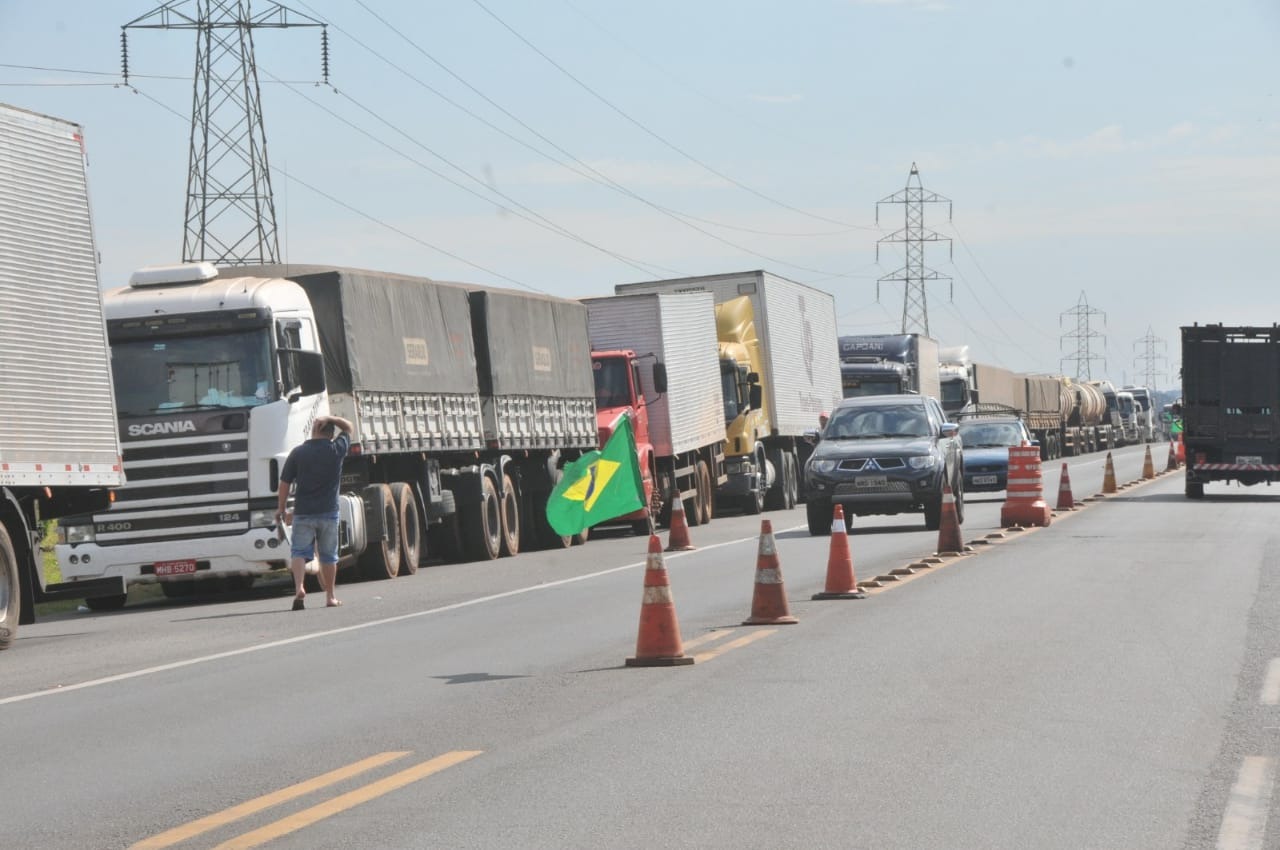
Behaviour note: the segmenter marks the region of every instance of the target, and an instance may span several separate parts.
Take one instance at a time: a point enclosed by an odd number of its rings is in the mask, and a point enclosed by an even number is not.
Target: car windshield
[[[959,424],[959,434],[964,448],[987,448],[1020,445],[1025,438],[1021,426],[1015,423],[968,422]]]
[[[929,423],[922,408],[916,405],[903,404],[882,407],[860,406],[845,408],[834,413],[824,432],[825,440],[925,437],[930,435]]]

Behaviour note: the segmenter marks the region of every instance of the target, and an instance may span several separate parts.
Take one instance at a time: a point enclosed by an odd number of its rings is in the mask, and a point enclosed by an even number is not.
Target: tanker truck
[[[819,414],[831,410],[842,397],[833,295],[761,270],[752,271],[618,285],[614,291],[620,295],[653,292],[708,291],[714,296],[726,422],[724,428],[725,481],[717,489],[717,502],[738,504],[746,513],[789,508],[798,501],[803,490],[801,474],[812,445],[805,438],[819,426]]]
[[[124,598],[125,586],[121,579],[46,582],[41,546],[46,521],[109,506],[112,489],[124,483],[111,382],[111,366],[103,318],[81,127],[71,122],[0,104],[0,417],[0,650],[11,646],[20,625],[34,622],[36,602],[66,598]]]
[[[127,482],[109,508],[65,520],[66,542],[55,547],[65,576],[160,583],[167,595],[183,595],[197,579],[218,576],[246,585],[289,559],[273,517],[280,470],[291,448],[308,438],[314,417],[331,413],[350,419],[357,429],[343,471],[340,496],[340,569],[378,580],[416,572],[429,544],[444,558],[492,559],[533,545],[570,545],[545,522],[545,504],[565,462],[598,445],[585,307],[575,301],[380,272],[324,266],[257,266],[220,269],[202,263],[142,269],[104,297]]]
[[[608,442],[620,414],[631,415],[647,508],[617,520],[630,523],[637,535],[650,533],[650,516],[658,525],[667,525],[674,498],[682,498],[687,523],[694,526],[711,520],[715,510],[715,492],[724,482],[724,420],[728,415],[719,359],[713,297],[708,292],[664,293],[585,298],[595,381],[597,426],[601,446]]]

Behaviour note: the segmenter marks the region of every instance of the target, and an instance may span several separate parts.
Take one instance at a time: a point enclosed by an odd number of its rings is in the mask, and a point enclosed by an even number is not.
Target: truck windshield
[[[626,359],[617,357],[596,360],[593,364],[596,404],[597,409],[610,409],[630,406],[632,402]]]
[[[115,341],[111,346],[112,368],[117,404],[120,416],[143,416],[183,409],[253,407],[275,400],[275,385],[270,359],[270,341],[266,328],[212,335]]]
[[[941,402],[945,409],[957,409],[965,405],[969,402],[966,382],[962,379],[949,379],[941,381],[940,388]]]
[[[893,379],[870,379],[845,376],[843,380],[843,397],[846,398],[875,395],[897,394],[901,391],[898,381]]]

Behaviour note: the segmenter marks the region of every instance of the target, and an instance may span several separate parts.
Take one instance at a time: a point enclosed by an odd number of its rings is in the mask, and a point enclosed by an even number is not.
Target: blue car
[[[963,447],[963,473],[966,491],[972,492],[1004,491],[1007,487],[1008,469],[1008,447],[1035,443],[1023,422],[1015,416],[985,416],[972,418],[962,418],[959,424],[959,434]]]

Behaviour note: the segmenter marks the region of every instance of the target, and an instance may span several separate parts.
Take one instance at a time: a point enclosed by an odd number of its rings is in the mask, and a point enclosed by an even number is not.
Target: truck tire
[[[521,511],[520,500],[513,481],[509,475],[504,474],[502,485],[502,494],[499,498],[501,532],[500,551],[502,556],[516,556],[520,550],[520,539]]]
[[[1189,473],[1188,473],[1185,480],[1185,497],[1192,500],[1200,500],[1204,498],[1204,486],[1203,482],[1193,481]]]
[[[714,489],[712,485],[710,470],[705,460],[699,460],[697,466],[697,485],[699,489],[701,498],[701,524],[709,524],[714,514]]]
[[[17,558],[6,529],[0,525],[0,650],[8,648],[16,636],[19,620],[21,595],[20,590],[20,574]]]
[[[693,494],[692,499],[685,499],[683,503],[686,525],[692,528],[702,524],[702,494],[699,474],[695,464],[692,480]]]
[[[786,498],[785,485],[784,454],[779,450],[775,450],[768,453],[766,464],[773,469],[773,484],[766,490],[764,498],[764,508],[771,511],[785,509]]]
[[[499,500],[494,480],[486,474],[481,480],[479,502],[461,508],[461,520],[464,547],[470,560],[495,560],[501,555],[501,517]]]
[[[798,462],[795,454],[788,452],[784,456],[786,487],[786,500],[784,509],[791,510],[798,504]]]
[[[401,555],[398,575],[412,575],[417,573],[422,558],[424,541],[421,523],[419,518],[415,494],[411,485],[403,482],[395,482],[390,485],[392,497],[399,519],[399,533],[401,544]]]
[[[91,610],[97,612],[117,611],[121,609],[125,606],[127,599],[127,594],[117,594],[113,595],[85,598],[85,605]]]
[[[372,541],[358,559],[359,576],[367,580],[381,580],[393,578],[398,575],[402,558],[401,548],[400,519],[392,493],[391,487],[386,484],[374,484],[363,488],[362,497],[367,512],[381,514],[384,533],[382,540]]]
[[[811,498],[806,504],[806,512],[809,535],[814,536],[827,536],[831,534],[833,507],[828,503]]]

